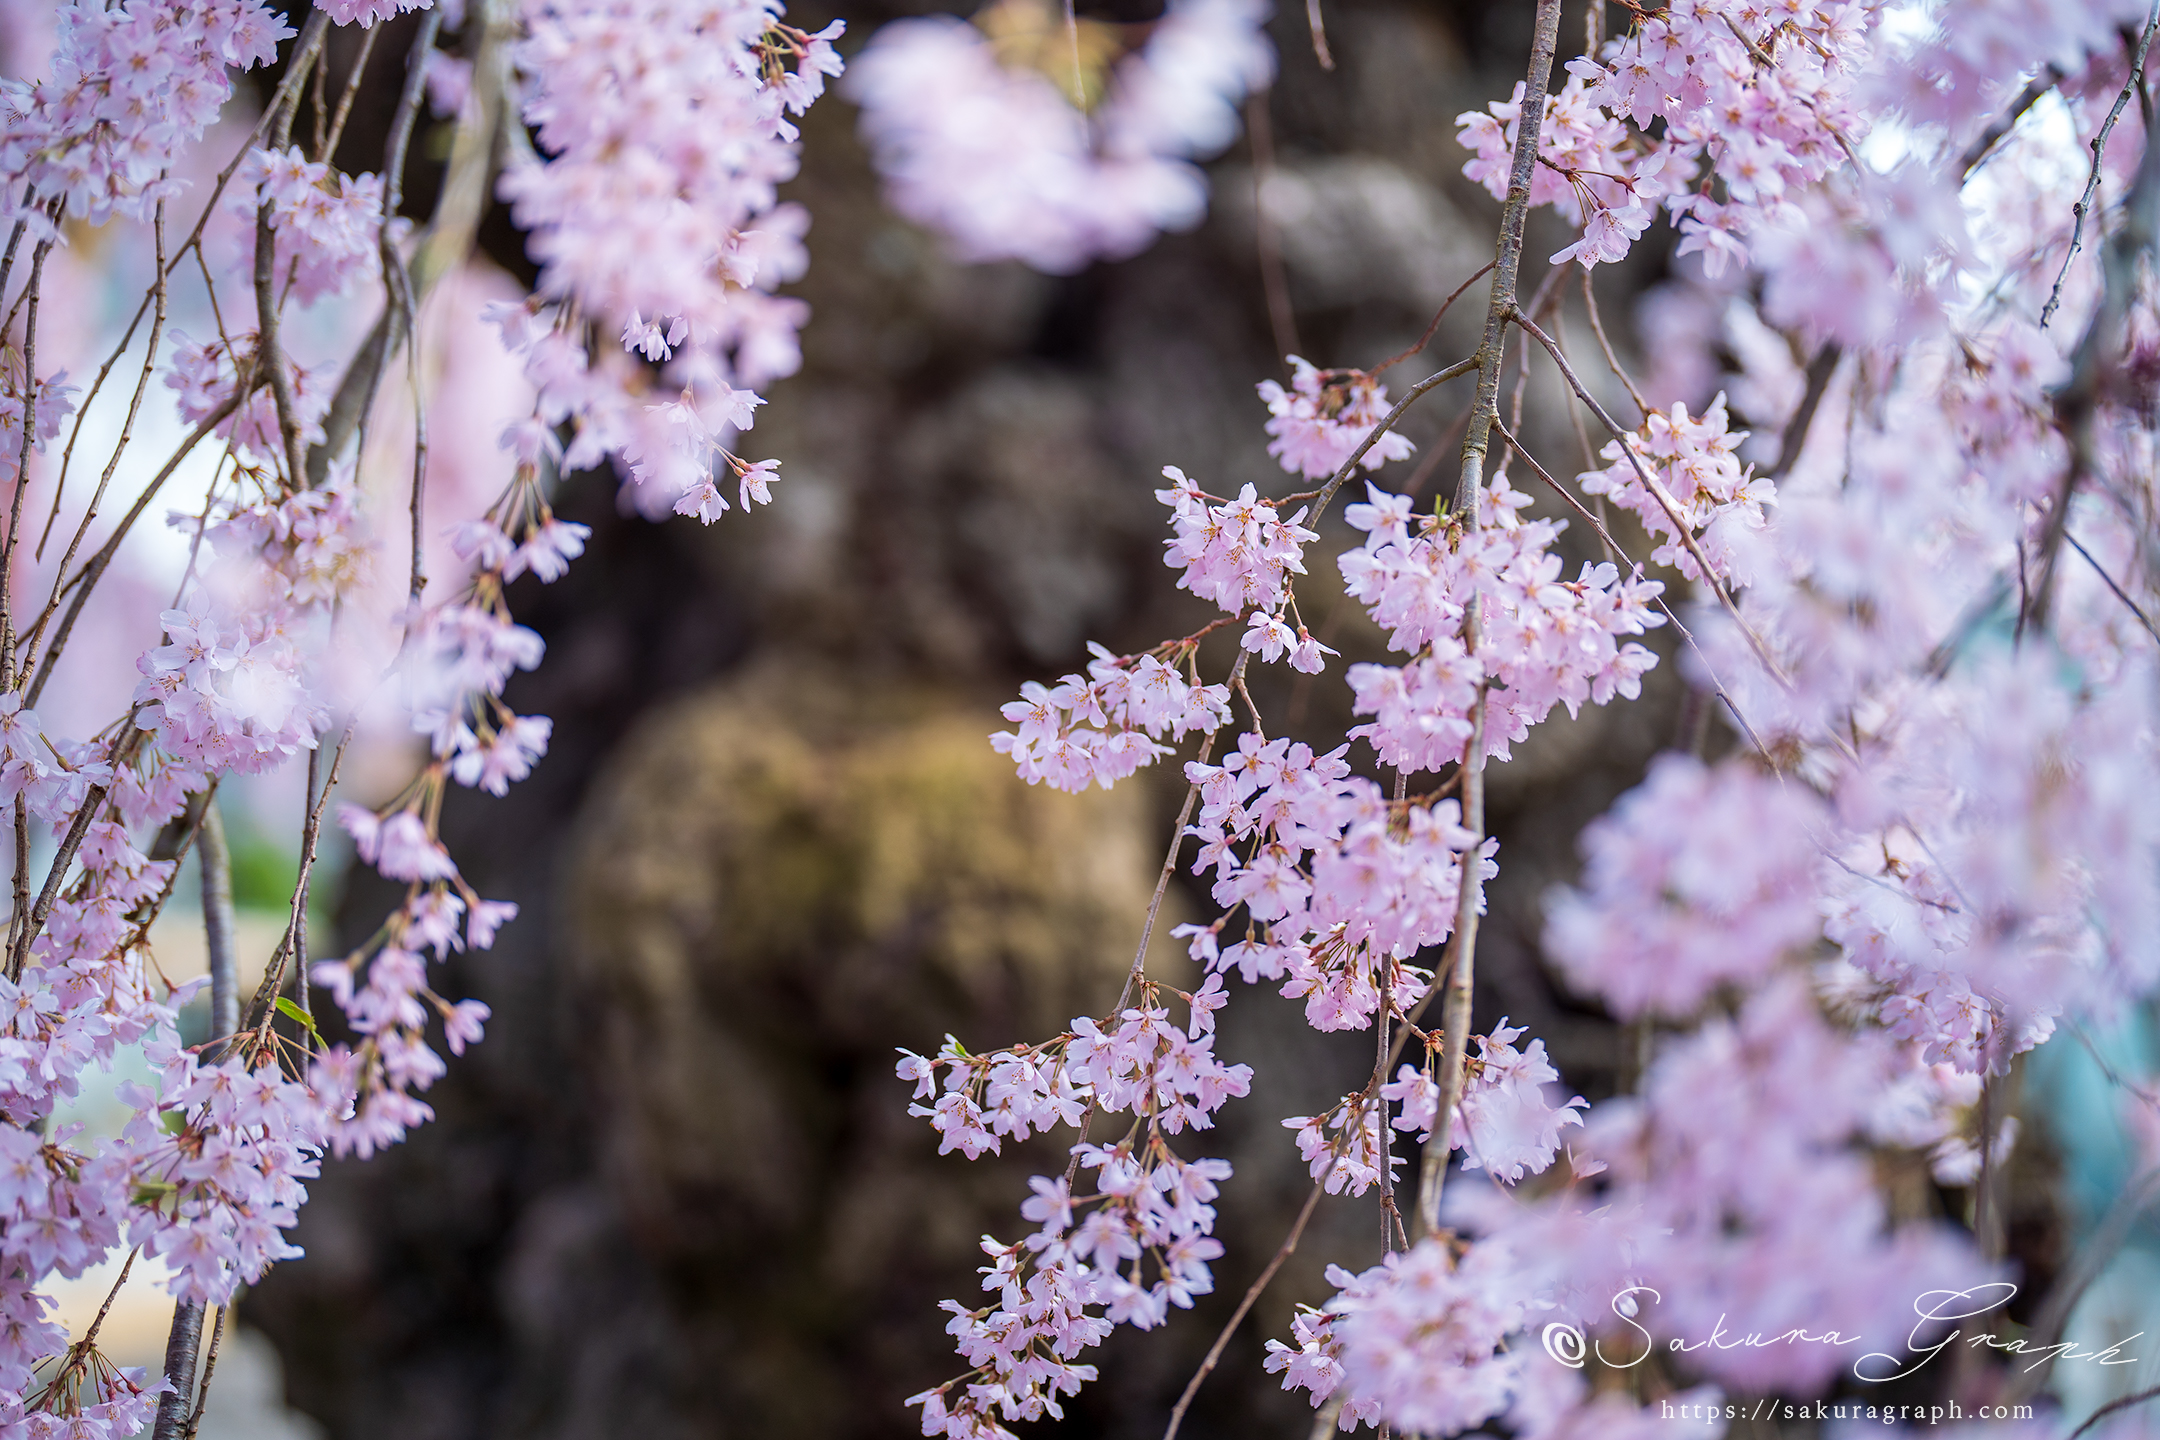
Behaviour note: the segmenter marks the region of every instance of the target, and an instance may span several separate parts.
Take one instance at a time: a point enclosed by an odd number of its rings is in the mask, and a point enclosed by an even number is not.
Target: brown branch
[[[7,966],[9,981],[20,983],[30,948],[43,926],[57,898],[65,876],[107,794],[107,788],[100,786],[89,791],[57,850],[45,883],[22,931],[14,939]]]
[[[2014,128],[2028,110],[2064,78],[2063,72],[2052,63],[2045,66],[2013,101],[1974,141],[1960,157],[1960,178],[1968,177],[1989,155],[1995,146]]]
[[[19,219],[12,228],[4,253],[0,253],[0,299],[5,296],[20,245],[28,230],[28,218]],[[26,206],[32,202],[31,194],[26,191],[25,202]]]
[[[1364,455],[1379,438],[1393,429],[1400,418],[1415,401],[1439,385],[1470,373],[1478,368],[1478,358],[1471,357],[1434,374],[1412,386],[1382,420],[1373,427],[1334,475],[1313,497],[1313,513],[1305,523],[1309,527],[1315,524],[1336,493],[1354,471]]]
[[[203,1367],[195,1405],[182,1433],[181,1440],[194,1440],[206,1410],[208,1394],[233,1306],[229,1303],[220,1307],[208,1350],[203,1360]]]
[[[253,1029],[267,1024],[289,963],[295,968],[298,997],[303,1012],[307,1010],[305,960],[307,903],[324,811],[338,778],[344,756],[353,737],[354,727],[349,722],[332,757],[330,768],[318,794],[313,788],[319,748],[310,754],[309,781],[310,806],[303,827],[299,868],[284,935],[270,961],[248,1011],[248,1028]]]
[[[194,1387],[197,1353],[201,1337],[203,1307],[198,1301],[180,1301],[176,1306],[167,1344],[163,1374],[172,1387],[160,1397],[152,1440],[182,1440]]]
[[[14,852],[12,898],[7,939],[7,953],[13,955],[22,928],[27,925],[30,908],[29,888],[30,840],[26,800],[19,794],[14,804]]]
[[[376,24],[365,31],[361,48],[342,93],[324,145],[317,159],[327,163],[333,163],[359,87],[371,58],[374,46],[386,27]],[[322,71],[327,73],[327,64]]]
[[[1836,341],[1825,341],[1811,360],[1806,371],[1806,388],[1801,401],[1782,432],[1778,458],[1766,475],[1772,481],[1780,479],[1790,472],[1803,450],[1815,415],[1834,375],[1843,353]]]
[[[272,392],[286,462],[288,481],[295,490],[303,487],[305,479],[305,456],[295,393],[281,348],[278,317],[279,302],[275,292],[275,232],[272,224],[273,204],[265,200],[257,210],[253,282],[257,313],[255,372],[266,376]]]
[[[24,706],[33,709],[62,652],[75,623],[91,593],[131,529],[165,483],[198,443],[237,409],[243,398],[237,393],[223,401],[201,421],[144,489],[109,539],[70,581],[55,576],[54,589],[28,642],[34,644],[69,589],[77,591],[51,643],[40,658]]]
[[[232,1037],[239,1029],[238,968],[230,854],[218,805],[213,796],[203,807],[195,839],[199,862],[201,903],[211,986],[211,1037]]]
[[[1480,380],[1464,442],[1455,506],[1472,528],[1478,525],[1484,461],[1498,411],[1499,377],[1505,357],[1505,325],[1516,308],[1516,288],[1533,176],[1557,45],[1561,0],[1538,0],[1509,186],[1501,217],[1486,324],[1477,356]],[[1432,988],[1445,991],[1441,1095],[1433,1135],[1422,1160],[1416,1225],[1421,1238],[1437,1231],[1452,1116],[1463,1092],[1482,881],[1480,854],[1485,836],[1484,756],[1488,690],[1481,686],[1472,707],[1470,735],[1462,768],[1462,823],[1473,838],[1462,857],[1456,922]],[[1474,653],[1478,646],[1482,605],[1474,595],[1465,617],[1464,642]]]

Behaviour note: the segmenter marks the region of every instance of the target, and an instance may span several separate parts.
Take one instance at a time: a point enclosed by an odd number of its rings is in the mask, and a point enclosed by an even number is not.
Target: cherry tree
[[[967,1159],[1053,1134],[1066,1163],[1016,1198],[1019,1239],[984,1238],[980,1289],[944,1308],[959,1360],[913,1399],[924,1435],[1009,1436],[1098,1378],[1086,1355],[1119,1325],[1158,1329],[1211,1290],[1234,1179],[1206,1136],[1263,1065],[1217,1054],[1217,1014],[1264,981],[1372,1069],[1318,1114],[1279,1117],[1313,1181],[1305,1207],[1165,1421],[1167,1439],[1327,1196],[1376,1205],[1386,1245],[1333,1268],[1266,1361],[1327,1426],[1446,1436],[1497,1422],[1521,1437],[1648,1434],[1676,1405],[1711,1418],[1900,1374],[1925,1350],[1872,1355],[1774,1338],[1824,1329],[1914,1337],[1915,1296],[1985,1294],[2002,1280],[2002,1178],[2017,1057],[2160,986],[2153,483],[2160,164],[2145,68],[2160,8],[2121,3],[1721,0],[1596,7],[1564,46],[1559,0],[1524,0],[1535,17],[1521,84],[1457,121],[1465,175],[1495,200],[1493,259],[1451,297],[1485,310],[1476,351],[1419,378],[1284,357],[1283,378],[1237,377],[1282,493],[1209,485],[1220,456],[1162,455],[1165,566],[1214,615],[1195,631],[1025,687],[990,740],[1024,782],[1073,791],[1176,763],[1187,787],[1122,992],[1051,1037],[895,1037],[913,1112]],[[545,760],[550,722],[508,709],[505,684],[545,658],[505,587],[565,575],[589,536],[550,507],[560,477],[602,468],[646,514],[716,520],[769,502],[780,463],[745,450],[763,391],[798,368],[806,213],[778,193],[798,168],[797,119],[841,72],[841,27],[795,29],[774,0],[327,0],[296,28],[260,0],[72,0],[50,7],[34,69],[0,87],[0,486],[0,801],[11,808],[12,899],[0,996],[0,1435],[192,1434],[234,1294],[278,1260],[323,1155],[368,1157],[431,1117],[424,1093],[490,1020],[485,1003],[438,994],[428,967],[517,918],[467,884],[438,827],[451,786],[501,793]],[[1253,0],[1177,0],[1144,28],[1003,0],[974,16],[898,20],[867,40],[843,79],[893,207],[971,261],[1011,259],[1054,273],[1126,258],[1205,213],[1206,175],[1277,60]],[[1544,949],[1565,983],[1656,1042],[1634,1091],[1593,1105],[1568,1093],[1541,1037],[1472,1017],[1485,887],[1509,861],[1487,829],[1487,777],[1561,707],[1628,705],[1662,662],[1718,708],[1730,754],[1671,753],[1581,838],[1583,873],[1550,903]],[[496,487],[437,524],[421,302],[450,292],[491,194],[508,204],[538,273],[529,293],[467,308],[499,334],[531,403],[502,430]],[[1651,406],[1597,316],[1594,277],[1663,223],[1677,234],[1673,298],[1729,335],[1727,389],[1778,444],[1749,450],[1729,404]],[[286,767],[303,774],[297,886],[260,986],[240,993],[220,785]],[[115,1258],[160,1277],[176,1304],[164,1372],[126,1371],[52,1315],[51,1287]],[[307,897],[327,825],[404,897],[348,954],[310,955]],[[383,21],[420,10],[378,172],[334,165]],[[1339,679],[1360,725],[1324,750],[1254,703],[1256,665]],[[148,937],[190,853],[198,858],[211,974],[172,984]],[[383,805],[333,801],[356,736],[387,726],[420,738],[420,771]],[[1400,420],[1455,379],[1475,386],[1439,494],[1424,494]],[[1386,659],[1345,665],[1298,606],[1321,565],[1385,638]],[[132,596],[123,547],[162,497],[187,559],[165,604]],[[1531,449],[1523,397],[1530,376],[1558,377],[1591,438],[1578,466]],[[431,216],[410,221],[401,181],[425,104],[452,128],[447,179]],[[84,1131],[63,1103],[126,1051],[146,1065],[117,1134]],[[1175,927],[1199,975],[1183,990],[1145,964],[1180,873],[1212,897],[1212,917]],[[1965,1205],[1947,1221],[1895,1215],[1879,1174],[1910,1162]],[[1718,1330],[1759,1338],[1642,1369],[1618,1346]],[[133,288],[122,335],[101,338],[78,297],[100,267]],[[1967,1400],[2024,1403],[2040,1375],[1960,1371]],[[1555,318],[1579,288],[1599,345],[1575,352]],[[411,466],[396,497],[358,479],[384,447]],[[259,114],[234,97],[235,74],[280,65]],[[210,1038],[183,1045],[178,1011],[207,984]],[[1539,208],[1575,237],[1549,257],[1526,247]],[[331,84],[333,28],[360,33],[360,63]],[[1605,555],[1568,573],[1559,539],[1571,526]],[[171,446],[137,442],[157,406],[180,417]],[[1324,516],[1358,537],[1327,555]]]

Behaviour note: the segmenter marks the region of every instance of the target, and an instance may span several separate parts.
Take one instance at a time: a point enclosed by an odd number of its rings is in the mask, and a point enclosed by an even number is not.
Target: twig
[[[1592,270],[1586,267],[1581,273],[1582,287],[1588,316],[1593,332],[1609,368],[1627,391],[1641,414],[1646,417],[1651,413],[1651,406],[1647,403],[1638,387],[1621,364],[1602,324],[1600,312],[1595,298]]]
[[[2142,1403],[2160,1396],[2160,1385],[2112,1401],[2098,1408],[2065,1439],[2076,1440],[2106,1416]]]
[[[1248,139],[1253,161],[1256,250],[1277,358],[1301,353],[1279,239],[1267,207],[1267,185],[1275,171],[1269,98],[1271,91],[1263,89],[1248,97],[1245,108]]]
[[[7,937],[7,953],[11,956],[15,951],[21,929],[27,924],[30,908],[29,892],[30,840],[26,800],[19,794],[14,803],[14,845],[12,899]]]
[[[1329,1167],[1315,1183],[1285,1240],[1268,1264],[1248,1288],[1237,1307],[1218,1335],[1172,1409],[1163,1440],[1175,1440],[1189,1407],[1203,1382],[1216,1366],[1229,1341],[1281,1267],[1295,1250],[1336,1163],[1331,1161]]]
[[[45,239],[35,247],[27,290],[28,301],[23,344],[22,436],[5,540],[0,546],[0,688],[12,688],[15,682],[16,640],[12,611],[13,559],[18,543],[24,497],[28,487],[30,461],[38,431],[37,405],[40,389],[36,368],[36,348],[42,272],[53,242]]]
[[[140,1245],[130,1249],[121,1271],[80,1341],[76,1342],[78,1348],[86,1352],[94,1347],[97,1335],[120,1291],[126,1283],[131,1273],[133,1264],[140,1253]]]
[[[340,98],[334,117],[331,123],[323,152],[317,159],[334,164],[334,155],[341,142],[344,129],[377,40],[386,27],[376,24],[365,31],[361,48]],[[386,185],[391,177],[385,176]],[[322,69],[327,73],[327,65]]]
[[[411,271],[391,236],[390,223],[402,201],[402,168],[416,114],[428,59],[441,25],[440,8],[429,10],[416,35],[386,157],[385,200],[378,241],[389,300],[397,314],[395,328],[406,337],[407,368],[414,414],[414,455],[410,502],[410,544],[409,597],[417,603],[425,587],[424,503],[428,450],[427,410],[418,369],[417,303]],[[361,408],[362,423],[372,405],[374,386],[369,385],[369,403]]]
[[[200,871],[200,887],[211,988],[211,1035],[215,1038],[232,1037],[240,1028],[235,922],[229,850],[219,808],[213,796],[203,810],[196,839]]]
[[[4,317],[0,317],[0,335],[12,328],[16,315],[26,302],[31,299],[38,288],[34,277],[7,307]],[[56,227],[61,211],[61,201],[56,199],[48,204],[41,204],[37,209],[47,223],[46,228],[50,230]],[[49,238],[40,242],[48,250],[55,241]]]
[[[1146,957],[1164,898],[1176,868],[1186,835],[1186,829],[1198,801],[1199,784],[1189,784],[1174,825],[1172,837],[1151,898],[1133,960],[1129,968],[1113,1014],[1122,1013],[1145,970]],[[1219,730],[1207,732],[1199,748],[1195,763],[1205,766],[1211,757]],[[1251,653],[1241,649],[1228,679],[1232,686],[1240,684]],[[1097,1107],[1096,1101],[1091,1099],[1077,1127],[1083,1140],[1087,1134]],[[1074,1148],[1064,1179],[1069,1190],[1081,1162],[1079,1146]]]
[[[0,253],[0,299],[5,296],[20,245],[27,232],[28,222],[27,217],[17,220],[11,230],[4,253]],[[26,207],[31,203],[31,195],[26,191],[25,203]]]
[[[1336,67],[1330,51],[1324,27],[1320,0],[1306,0],[1306,10],[1315,56],[1323,71],[1332,72]]]
[[[91,593],[131,529],[165,483],[198,444],[241,405],[243,397],[236,391],[204,417],[144,489],[108,540],[70,581],[56,575],[53,592],[27,643],[33,646],[70,588],[77,591],[58,630],[40,658],[24,704],[33,709],[66,644],[73,627]]]
[[[257,314],[255,370],[268,376],[287,464],[288,481],[296,491],[304,485],[305,455],[295,393],[280,345],[278,317],[279,302],[275,292],[275,237],[272,202],[265,200],[257,210],[253,280]]]
[[[249,1029],[267,1023],[287,965],[295,964],[298,976],[297,989],[302,1010],[307,1010],[305,960],[307,899],[315,864],[323,815],[355,729],[350,722],[340,738],[319,794],[313,787],[317,751],[311,753],[309,782],[310,806],[303,827],[299,870],[289,911],[286,932],[267,966],[248,1013]]]
[[[2041,538],[2038,576],[2020,607],[2018,636],[2029,622],[2044,629],[2052,602],[2053,580],[2072,504],[2083,478],[2100,470],[2092,421],[2100,401],[2106,371],[2137,297],[2140,260],[2160,234],[2160,146],[2149,139],[2124,206],[2124,221],[2107,246],[2104,259],[2105,287],[2101,304],[2089,322],[2072,359],[2070,379],[2053,397],[2057,425],[2069,443],[2070,459]],[[2153,24],[2149,21],[2138,50],[2138,75],[2153,32]],[[2153,16],[2160,20],[2160,0],[2155,0]]]
[[[2129,75],[2100,130],[2089,144],[2092,160],[2086,185],[2079,200],[2073,206],[2074,223],[2070,245],[2039,322],[2041,328],[2045,329],[2059,305],[2067,274],[2081,246],[2083,228],[2101,183],[2105,148],[2115,126],[2133,93],[2142,93],[2145,60],[2156,29],[2160,24],[2160,0],[2155,0],[2136,45]],[[2147,149],[2153,148],[2148,136]]]
[[[1395,406],[1371,429],[1338,470],[1320,490],[1312,493],[1313,513],[1305,523],[1309,526],[1316,522],[1336,493],[1351,475],[1366,452],[1385,434],[1391,431],[1400,418],[1415,401],[1439,385],[1470,373],[1478,368],[1478,359],[1474,356],[1437,372],[1412,386]]]
[[[1491,272],[1497,262],[1489,262],[1476,271],[1447,296],[1417,342],[1410,347],[1382,362],[1367,372],[1371,376],[1377,376],[1389,368],[1422,352],[1434,336],[1442,319],[1457,299],[1479,279]]]
[[[327,90],[328,63],[314,65],[312,78],[313,142],[310,158],[318,163],[328,161],[327,124],[329,113]],[[369,35],[374,34],[374,28],[370,26]]]
[[[47,919],[60,891],[65,876],[107,794],[107,787],[99,786],[89,791],[57,850],[45,883],[21,933],[15,937],[8,959],[8,979],[19,984],[32,945]]]
[[[1599,402],[1588,392],[1559,348],[1519,307],[1511,308],[1511,319],[1539,340],[1558,365],[1571,388],[1619,444],[1649,494],[1656,500],[1696,564],[1702,581],[1743,634],[1760,663],[1779,684],[1790,690],[1792,682],[1753,629],[1738,612],[1737,607],[1725,590],[1673,498],[1644,463],[1634,447],[1631,432],[1623,431]]]
[[[153,287],[155,313],[147,350],[120,434],[90,505],[93,513],[111,480],[130,441],[144,395],[153,373],[166,317],[169,289],[165,268],[165,202],[161,199],[155,208],[152,227],[158,268]],[[76,442],[81,433],[81,412],[88,409],[113,365],[121,358],[142,315],[139,310],[118,349],[107,359],[77,415],[77,422],[71,429],[49,510],[33,558],[41,562],[60,508]],[[64,574],[87,530],[79,526],[59,569]]]
[[[2160,628],[2156,628],[2154,622],[2123,589],[2093,555],[2065,528],[2064,539],[2087,561],[2113,594],[2124,604],[2156,640],[2160,640]]]
[[[424,85],[425,65],[440,32],[440,9],[426,11],[409,54],[406,74],[385,147],[383,225],[377,234],[387,290],[384,310],[347,367],[321,424],[324,438],[309,449],[306,463],[309,487],[321,486],[328,477],[329,464],[356,432],[363,432],[390,355],[407,338],[421,288],[412,284],[410,267],[388,236],[388,225],[397,217],[403,201],[402,179]],[[399,271],[407,277],[402,289],[391,277]]]

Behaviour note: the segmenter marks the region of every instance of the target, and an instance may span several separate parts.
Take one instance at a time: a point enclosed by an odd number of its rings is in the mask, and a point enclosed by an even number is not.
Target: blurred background
[[[846,100],[829,96],[806,117],[803,174],[784,192],[812,213],[803,372],[770,388],[748,451],[784,460],[772,508],[707,527],[624,512],[609,473],[566,478],[557,511],[594,528],[586,557],[553,587],[522,580],[510,598],[549,655],[506,699],[556,725],[547,760],[505,799],[454,790],[444,835],[479,892],[523,907],[491,952],[454,957],[436,988],[493,1007],[489,1037],[428,1094],[438,1120],[368,1163],[327,1162],[294,1238],[307,1250],[243,1299],[203,1433],[215,1440],[551,1440],[907,1436],[905,1398],[958,1372],[937,1302],[975,1296],[979,1235],[1016,1236],[1027,1178],[1062,1163],[1042,1141],[973,1163],[944,1157],[891,1070],[897,1046],[928,1052],[950,1031],[975,1050],[1048,1035],[1114,1000],[1181,793],[1174,764],[1081,797],[1025,787],[984,739],[1020,683],[1080,669],[1090,638],[1127,652],[1194,630],[1210,616],[1161,565],[1160,467],[1175,463],[1217,493],[1295,488],[1267,454],[1255,381],[1284,377],[1288,347],[1322,366],[1369,366],[1414,342],[1443,298],[1489,258],[1498,204],[1463,179],[1453,117],[1511,92],[1528,49],[1531,7],[1466,0],[1321,0],[1336,69],[1319,68],[1302,12],[1276,16],[1280,80],[1260,102],[1273,153],[1244,140],[1214,164],[1207,221],[1126,261],[1055,279],[1012,265],[964,267],[882,206]],[[1641,1042],[1555,986],[1538,959],[1543,894],[1573,873],[1575,836],[1665,748],[1729,744],[1662,632],[1643,699],[1548,721],[1490,781],[1501,868],[1480,950],[1478,1029],[1506,1015],[1545,1041],[1571,1088],[1595,1101],[1631,1084]],[[1319,1036],[1265,987],[1236,995],[1219,1049],[1256,1067],[1255,1091],[1196,1147],[1236,1165],[1222,1202],[1220,1290],[1156,1335],[1121,1331],[1095,1355],[1104,1376],[1036,1435],[1152,1436],[1242,1291],[1279,1245],[1310,1185],[1281,1117],[1325,1107],[1370,1071],[1370,1036]],[[1369,1266],[1382,1250],[1376,1206],[1331,1199],[1198,1398],[1188,1437],[1305,1435],[1311,1412],[1259,1366],[1297,1301],[1323,1301],[1325,1265]],[[1783,341],[1726,333],[1717,294],[1668,270],[1662,230],[1595,276],[1608,328],[1654,402],[1702,405],[1719,386],[1719,347]],[[1300,604],[1341,660],[1318,684],[1275,666],[1252,689],[1271,727],[1330,748],[1352,722],[1338,666],[1380,654],[1380,638],[1341,596],[1331,557],[1352,539],[1335,509]],[[2011,1242],[2031,1276],[2053,1273],[2067,1226],[2110,1194],[2069,1195],[2043,1122],[2020,1145]],[[492,413],[446,369],[434,407],[453,490],[492,494]],[[1421,451],[1379,478],[1428,499],[1450,472],[1467,382],[1434,392],[1404,426]],[[317,953],[364,938],[393,900],[369,873],[318,884]],[[505,213],[482,224],[483,259],[435,299],[468,307],[533,273]],[[292,874],[280,827],[241,820],[242,906],[282,907]],[[366,78],[340,162],[373,169],[402,67],[378,57]],[[1524,437],[1557,470],[1586,454],[1544,370],[1526,391]],[[1425,355],[1389,372],[1395,389],[1475,349],[1482,288],[1449,315]],[[789,14],[804,29],[846,18],[846,54],[906,6],[812,2]],[[449,121],[415,145],[406,212],[425,218],[441,182]],[[1534,217],[1524,291],[1568,237]],[[1082,17],[1144,22],[1153,0],[1081,1]],[[350,780],[358,799],[403,782],[396,754]],[[1214,912],[1182,876],[1163,927]],[[1571,293],[1558,320],[1586,351],[1588,319]],[[377,57],[404,56],[415,16],[380,37]],[[348,73],[358,34],[332,38],[332,78]],[[1229,631],[1200,657],[1205,676],[1229,668]],[[1167,946],[1150,961],[1173,978],[1190,962]],[[1775,411],[1749,455],[1776,455]],[[1591,535],[1569,534],[1574,559],[1598,558]]]

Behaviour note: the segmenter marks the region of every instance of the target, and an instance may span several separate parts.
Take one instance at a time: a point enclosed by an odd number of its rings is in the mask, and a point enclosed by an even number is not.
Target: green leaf
[[[316,1033],[315,1019],[291,1000],[281,996],[275,999],[275,1007],[277,1011],[299,1024],[311,1034]]]

